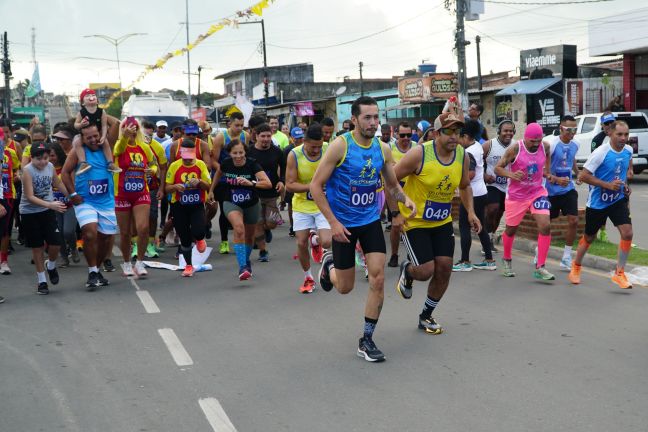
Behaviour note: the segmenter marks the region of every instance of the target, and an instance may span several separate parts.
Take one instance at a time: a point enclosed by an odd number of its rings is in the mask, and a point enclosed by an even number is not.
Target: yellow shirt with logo
[[[296,158],[297,176],[297,181],[302,184],[310,184],[314,174],[328,145],[322,146],[322,152],[317,160],[310,160],[304,151],[303,145],[301,145],[291,150],[291,154]],[[311,214],[319,213],[320,211],[309,192],[299,192],[293,194],[292,203],[293,211],[302,213]]]
[[[464,158],[464,148],[457,145],[453,159],[449,164],[444,164],[437,158],[434,141],[430,141],[422,144],[423,156],[423,162],[419,173],[408,176],[407,181],[403,189],[405,193],[416,205],[417,215],[412,219],[408,220],[406,231],[417,228],[431,228],[440,226],[452,221],[451,210],[451,203],[455,191],[462,179]],[[405,208],[403,204],[399,202],[399,208],[402,214],[409,214],[409,209]]]
[[[190,188],[187,181],[192,178],[197,178],[210,184],[211,182],[211,178],[206,165],[203,161],[198,159],[192,164],[188,166],[184,164],[182,158],[173,162],[170,166],[166,174],[166,184],[169,185],[183,183],[187,189],[186,192],[190,192]],[[174,192],[171,195],[171,203],[181,201],[182,193]],[[202,190],[199,190],[199,201],[191,203],[203,202],[204,204],[206,197],[206,192]]]

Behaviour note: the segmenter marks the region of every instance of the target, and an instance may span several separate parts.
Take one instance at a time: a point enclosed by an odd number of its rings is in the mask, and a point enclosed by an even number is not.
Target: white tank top
[[[475,175],[470,183],[474,197],[482,196],[487,194],[486,186],[484,180],[484,170],[483,149],[481,144],[477,141],[475,143],[469,146],[465,151],[470,154],[474,157],[476,164],[475,171]]]
[[[505,152],[508,147],[503,146],[497,137],[491,140],[491,147],[489,152],[486,158],[486,174],[497,177],[496,178],[495,182],[487,185],[496,188],[505,193],[507,192],[507,177],[496,176],[494,169],[498,162],[503,156]]]

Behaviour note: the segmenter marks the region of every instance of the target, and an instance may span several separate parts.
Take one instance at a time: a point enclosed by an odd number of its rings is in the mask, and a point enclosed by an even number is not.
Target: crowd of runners
[[[194,276],[193,252],[204,253],[212,236],[212,219],[219,225],[218,253],[235,255],[238,269],[231,279],[263,278],[261,268],[253,268],[252,261],[269,262],[274,229],[285,221],[281,212],[288,209],[289,235],[295,238],[298,262],[304,277],[297,291],[310,294],[316,286],[346,294],[354,288],[356,265],[364,268],[369,287],[357,354],[372,363],[386,359],[372,339],[383,306],[385,266],[400,267],[396,290],[405,299],[411,299],[414,281],[428,281],[427,294],[417,326],[430,335],[444,332],[432,315],[447,289],[453,271],[495,270],[499,228],[503,219],[501,272],[506,277],[514,277],[512,250],[517,229],[527,212],[536,221],[538,233],[534,278],[549,282],[557,277],[545,266],[551,241],[551,221],[562,214],[569,220],[561,266],[571,284],[581,283],[581,260],[609,218],[621,233],[617,265],[612,281],[623,289],[632,288],[623,270],[633,241],[629,204],[633,149],[627,145],[629,125],[610,114],[602,117],[609,140],[601,140],[581,170],[576,164],[575,118],[566,114],[560,121],[560,136],[548,143],[539,124],[530,123],[519,132],[508,119],[497,125],[496,136],[488,140],[476,106],[471,106],[466,117],[459,108],[449,103],[439,117],[416,124],[380,125],[378,104],[371,97],[360,97],[351,105],[352,117],[336,135],[332,118],[285,130],[274,117],[252,116],[245,127],[242,113],[231,113],[227,129],[214,134],[209,124],[189,119],[169,125],[164,120],[153,124],[130,117],[120,120],[109,116],[99,107],[92,89],[81,93],[82,109],[74,120],[55,125],[50,136],[41,124],[26,131],[4,122],[0,131],[0,151],[3,155],[0,215],[0,274],[9,276],[12,241],[30,248],[37,278],[37,293],[44,295],[60,280],[58,269],[79,262],[81,249],[88,266],[87,289],[92,291],[110,284],[104,273],[115,272],[112,254],[116,234],[122,262],[117,267],[125,277],[147,278],[146,261],[171,248],[184,262],[181,277]],[[582,182],[590,185],[585,217],[585,229],[574,252],[578,222],[578,196],[574,184]],[[459,224],[461,257],[454,263],[455,236],[452,221],[452,200],[460,196]],[[480,263],[469,261],[473,233],[478,234],[484,258]],[[389,219],[390,256],[388,260],[382,219]],[[407,255],[399,260],[399,245],[402,241]],[[218,275],[218,283],[228,283],[230,275]],[[17,238],[11,239],[14,224],[19,227]],[[317,276],[311,268],[314,263],[320,267]]]

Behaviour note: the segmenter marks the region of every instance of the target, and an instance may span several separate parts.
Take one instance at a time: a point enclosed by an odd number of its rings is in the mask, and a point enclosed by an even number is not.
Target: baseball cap
[[[91,94],[96,95],[96,94],[95,90],[87,88],[83,90],[80,95],[80,103],[83,104],[83,100],[85,96]]]
[[[39,142],[37,143],[33,143],[31,146],[31,153],[32,157],[38,157],[50,151],[50,145],[45,142]]]
[[[69,133],[66,132],[62,130],[59,131],[52,135],[54,137],[64,139],[68,139],[68,140],[72,138]]]
[[[459,126],[464,126],[464,119],[460,117],[453,113],[447,112],[449,113],[444,113],[440,115],[435,119],[434,124],[434,130],[439,130],[443,128],[447,128],[454,125]]]
[[[29,133],[27,130],[23,129],[19,129],[15,131],[12,137],[13,141],[22,141],[28,138],[29,137]]]
[[[614,122],[616,119],[615,115],[611,113],[607,114],[604,114],[601,118],[601,124],[604,124],[608,122]]]
[[[168,127],[168,123],[164,120],[160,120],[156,122],[156,127],[165,126],[163,127]]]
[[[299,127],[293,127],[290,133],[292,138],[296,139],[300,139],[304,137],[304,135],[303,130]]]
[[[424,131],[430,127],[431,126],[430,122],[429,122],[425,120],[422,120],[418,122],[417,127],[419,130]]]
[[[187,124],[183,125],[183,132],[186,134],[197,134],[201,131],[200,130],[197,124]]]
[[[170,128],[173,130],[177,128],[182,128],[183,126],[182,122],[178,121],[176,121],[172,123]]]

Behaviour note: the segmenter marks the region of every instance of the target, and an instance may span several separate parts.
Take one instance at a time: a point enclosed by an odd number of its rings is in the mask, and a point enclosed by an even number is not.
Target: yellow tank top
[[[322,146],[322,153],[317,160],[310,160],[303,150],[303,145],[301,145],[290,151],[296,159],[298,182],[302,184],[310,184],[311,181],[316,170],[327,147],[327,145]],[[320,211],[309,192],[302,192],[298,193],[294,193],[292,200],[292,205],[293,211],[297,212],[310,214],[319,213]]]
[[[414,142],[412,142],[410,148],[405,152],[401,151],[396,143],[393,143],[391,147],[392,152],[392,156],[395,163],[397,163],[404,157],[407,152],[408,151],[414,148],[417,144]]]
[[[440,226],[452,221],[451,212],[451,203],[455,190],[459,185],[462,179],[464,155],[464,148],[458,145],[455,152],[454,159],[447,165],[440,162],[437,157],[434,142],[430,141],[422,144],[423,156],[423,163],[419,173],[408,176],[407,181],[403,189],[405,194],[416,203],[417,214],[414,218],[409,220],[407,230],[418,228],[431,228]],[[408,214],[409,210],[399,203],[399,209],[404,214]]]

